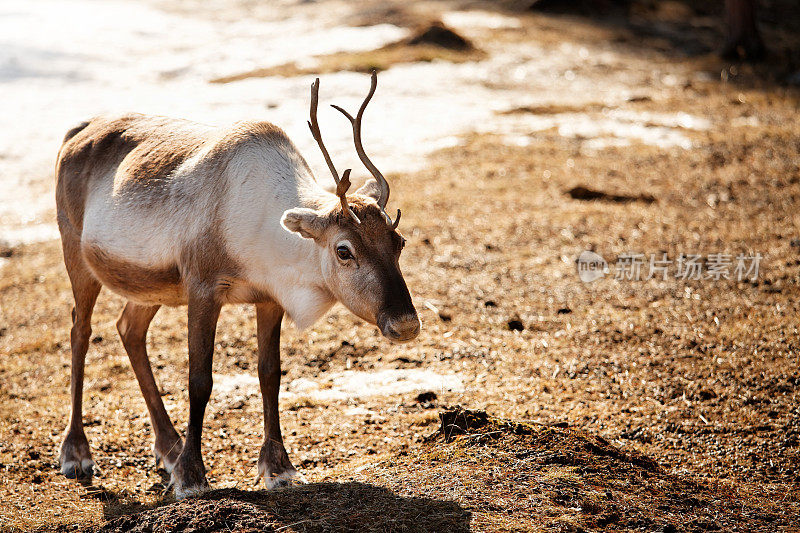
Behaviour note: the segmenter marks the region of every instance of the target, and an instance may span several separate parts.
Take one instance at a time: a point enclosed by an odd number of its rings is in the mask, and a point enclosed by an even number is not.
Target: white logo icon
[[[601,278],[610,271],[607,262],[598,254],[589,250],[581,252],[576,261],[577,270],[579,278],[585,283],[589,283]]]

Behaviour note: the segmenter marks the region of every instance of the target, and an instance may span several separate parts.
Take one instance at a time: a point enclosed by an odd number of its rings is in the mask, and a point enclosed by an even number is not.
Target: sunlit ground
[[[164,522],[195,516],[249,520],[266,530],[421,529],[438,523],[483,530],[776,530],[797,528],[800,413],[797,406],[800,156],[797,91],[765,80],[758,67],[737,66],[735,75],[711,53],[687,58],[658,40],[632,37],[627,29],[590,21],[444,3],[400,5],[391,13],[371,4],[307,3],[275,7],[221,2],[173,5],[24,2],[10,6],[0,20],[0,82],[11,111],[0,114],[0,180],[13,194],[0,198],[3,247],[0,280],[0,529],[107,524],[110,531],[130,529],[127,514],[156,506]],[[59,475],[56,455],[68,415],[70,290],[53,230],[52,167],[61,137],[72,124],[103,111],[135,110],[223,123],[245,118],[271,120],[287,130],[323,181],[328,175],[305,124],[312,74],[264,76],[263,69],[346,64],[342,51],[363,62],[365,54],[413,36],[417,24],[438,15],[486,56],[380,64],[378,93],[365,119],[365,144],[392,181],[392,206],[404,210],[400,228],[409,241],[401,263],[423,321],[422,335],[410,345],[392,345],[340,307],[305,333],[284,325],[281,417],[288,455],[313,485],[293,493],[226,492],[200,502],[173,504],[152,462],[150,421],[113,323],[124,302],[105,290],[96,307],[84,398],[86,432],[102,474],[89,489]],[[207,414],[203,444],[209,482],[216,489],[255,490],[256,462],[263,435],[255,366],[254,311],[245,305],[226,308],[219,325],[214,365],[215,389]],[[615,280],[615,261],[627,252],[659,255],[762,254],[756,279],[686,280]],[[185,309],[161,309],[150,330],[149,351],[168,411],[181,431],[187,421]],[[474,427],[451,443],[435,437],[442,408],[456,405],[535,424],[535,431],[502,424]],[[355,108],[369,82],[363,73],[330,71],[321,78],[324,99]],[[340,167],[359,169],[345,120],[320,108],[325,139]],[[607,277],[586,285],[578,279],[574,259],[592,249],[612,265]],[[595,200],[574,199],[575,186],[603,193]],[[92,32],[81,31],[80,20],[92,20]],[[209,83],[242,73],[237,82]]]

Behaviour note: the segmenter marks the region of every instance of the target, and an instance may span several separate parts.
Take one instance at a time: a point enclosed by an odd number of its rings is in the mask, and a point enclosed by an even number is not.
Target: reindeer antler
[[[366,154],[362,144],[361,135],[361,129],[363,114],[368,104],[376,91],[377,83],[377,73],[373,70],[371,77],[371,85],[370,90],[359,109],[355,118],[342,108],[336,105],[331,105],[349,119],[352,125],[355,147],[360,160],[375,178],[379,184],[380,195],[377,203],[381,211],[385,217],[389,225],[396,229],[400,216],[400,209],[394,223],[384,209],[388,201],[390,190],[389,184],[382,174],[372,162]]]
[[[310,120],[307,122],[313,136],[320,148],[322,153],[336,184],[336,194],[340,199],[341,205],[345,216],[350,216],[355,223],[360,224],[360,220],[349,206],[345,195],[351,184],[349,177],[351,169],[346,169],[340,179],[337,171],[323,142],[317,119],[318,96],[319,90],[319,77],[314,82],[311,87]]]

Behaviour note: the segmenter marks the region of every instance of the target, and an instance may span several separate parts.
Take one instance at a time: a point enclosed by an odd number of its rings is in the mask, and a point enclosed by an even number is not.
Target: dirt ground
[[[339,306],[308,332],[283,325],[283,383],[315,383],[313,388],[281,397],[281,418],[288,453],[310,483],[267,493],[253,483],[262,435],[261,401],[255,388],[230,376],[255,375],[255,315],[251,306],[230,306],[220,318],[214,364],[216,388],[207,412],[203,442],[211,493],[176,503],[165,489],[165,473],[153,467],[151,430],[145,406],[114,327],[123,299],[104,290],[95,309],[93,338],[87,359],[84,420],[99,474],[89,487],[61,477],[57,467],[58,446],[68,417],[70,289],[57,241],[4,248],[0,285],[0,526],[3,530],[200,531],[800,531],[800,332],[797,325],[800,308],[800,92],[783,83],[792,36],[778,26],[766,28],[776,54],[762,66],[721,63],[708,48],[718,34],[699,7],[691,34],[662,11],[661,35],[641,37],[641,22],[600,21],[523,11],[511,2],[496,8],[520,20],[519,27],[491,29],[469,37],[478,51],[501,43],[528,41],[545,46],[606,40],[633,65],[648,64],[651,84],[623,103],[548,104],[511,110],[515,118],[580,115],[599,122],[613,113],[682,113],[707,119],[709,128],[677,127],[690,142],[687,146],[595,145],[555,127],[530,133],[524,143],[501,132],[475,131],[433,154],[421,171],[391,175],[393,205],[404,211],[400,228],[408,240],[401,263],[423,322],[422,335],[409,345],[392,345]],[[757,279],[614,280],[618,257],[631,252],[676,258],[683,254],[763,255]],[[162,309],[150,329],[149,351],[168,411],[179,429],[187,422],[185,309]],[[437,377],[422,388],[366,395],[339,393],[343,377],[362,373]],[[580,282],[574,261],[584,249],[598,253],[610,263],[611,273],[592,283]],[[365,2],[359,25],[381,17],[418,21],[418,10],[383,10]],[[580,76],[617,77],[632,73],[624,62],[590,68]],[[577,186],[603,193],[591,200],[573,192]]]

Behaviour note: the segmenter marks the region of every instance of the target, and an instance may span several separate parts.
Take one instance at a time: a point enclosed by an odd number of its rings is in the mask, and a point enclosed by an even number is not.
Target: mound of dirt
[[[780,516],[760,503],[735,496],[731,491],[703,485],[689,478],[668,473],[653,460],[633,449],[618,447],[602,437],[568,427],[564,424],[550,425],[532,424],[493,417],[483,411],[454,408],[440,413],[440,428],[425,439],[425,445],[405,457],[372,465],[363,475],[399,492],[452,498],[473,514],[472,528],[483,530],[554,529],[564,531],[602,530],[617,531],[741,531],[768,530]]]
[[[427,438],[428,443],[441,439],[445,442],[452,442],[460,435],[465,435],[476,442],[484,444],[500,443],[503,436],[525,437],[518,442],[527,445],[528,450],[521,453],[526,457],[538,456],[543,464],[590,465],[604,458],[640,467],[650,472],[661,472],[656,462],[634,450],[625,451],[611,444],[603,437],[569,429],[562,424],[554,425],[538,425],[491,417],[485,411],[464,409],[459,407],[440,412],[440,426],[437,432]],[[540,451],[532,451],[533,447],[537,447]],[[553,455],[553,450],[559,451]]]
[[[439,47],[451,50],[467,51],[475,48],[473,44],[467,39],[444,25],[442,22],[436,21],[416,31],[415,34],[404,40],[405,44],[413,46],[428,45]]]

